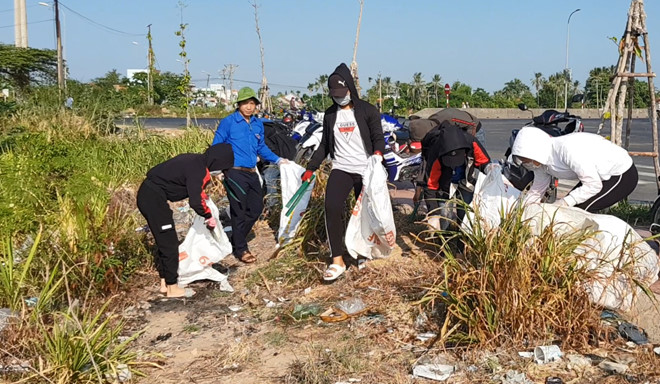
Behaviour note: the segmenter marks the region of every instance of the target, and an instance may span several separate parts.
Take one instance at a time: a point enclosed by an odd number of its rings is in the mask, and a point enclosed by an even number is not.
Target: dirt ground
[[[596,366],[596,362],[565,350],[565,359],[545,365],[538,365],[512,351],[453,353],[433,344],[433,339],[421,337],[425,333],[439,333],[440,323],[416,304],[441,271],[430,250],[417,246],[411,233],[420,229],[409,223],[398,232],[399,252],[387,259],[370,261],[364,269],[350,268],[344,277],[330,285],[321,284],[320,277],[322,262],[314,264],[319,273],[304,280],[302,285],[289,283],[300,270],[287,266],[280,256],[270,260],[276,245],[274,233],[264,220],[256,224],[250,248],[259,260],[254,265],[245,265],[229,255],[221,264],[235,290],[234,294],[221,292],[217,283],[197,282],[190,286],[198,292],[192,299],[168,299],[157,293],[157,274],[153,270],[136,279],[123,313],[131,332],[141,332],[131,348],[149,365],[139,367],[146,375],[135,380],[141,384],[198,383],[234,383],[239,384],[284,383],[432,383],[437,381],[411,377],[413,366],[433,357],[457,368],[446,383],[544,383],[547,376],[559,376],[567,383],[593,383],[644,382],[654,372],[652,345],[641,347],[629,345],[616,349],[590,351],[593,356],[605,356],[635,369],[635,374],[608,374]],[[660,314],[648,298],[641,298],[634,312],[634,321],[647,330],[651,343],[660,343],[660,326],[657,321]],[[345,321],[325,322],[318,315],[339,302],[358,297],[367,307],[366,311]],[[404,221],[411,208],[412,191],[407,190],[391,191],[398,218]],[[263,268],[280,263],[279,267],[269,272]]]

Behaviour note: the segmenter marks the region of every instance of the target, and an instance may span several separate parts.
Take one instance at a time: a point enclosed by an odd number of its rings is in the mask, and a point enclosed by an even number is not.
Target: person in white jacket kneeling
[[[538,128],[526,127],[519,132],[512,147],[513,162],[534,172],[534,180],[526,196],[526,202],[540,202],[554,175],[557,179],[579,180],[578,184],[563,198],[557,200],[554,204],[564,206],[574,206],[594,213],[609,207],[627,197],[635,188],[638,182],[638,173],[632,159],[626,150],[598,135],[584,132],[579,132],[553,138]]]

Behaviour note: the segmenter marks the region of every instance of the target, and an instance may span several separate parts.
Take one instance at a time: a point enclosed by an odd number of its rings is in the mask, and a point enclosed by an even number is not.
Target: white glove
[[[568,203],[563,199],[558,199],[552,204],[561,207],[569,207]]]
[[[277,165],[289,164],[290,163],[288,159],[284,158],[280,158],[277,163]]]

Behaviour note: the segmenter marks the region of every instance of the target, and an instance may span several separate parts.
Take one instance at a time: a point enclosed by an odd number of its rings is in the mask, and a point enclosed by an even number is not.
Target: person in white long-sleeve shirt
[[[538,128],[526,127],[519,132],[512,147],[513,161],[534,172],[534,180],[526,196],[526,202],[540,202],[554,175],[557,179],[579,180],[578,184],[563,198],[556,201],[557,205],[578,207],[592,213],[610,207],[628,196],[635,188],[638,182],[638,173],[632,159],[626,150],[598,135],[584,132],[579,132],[557,137],[550,136]]]

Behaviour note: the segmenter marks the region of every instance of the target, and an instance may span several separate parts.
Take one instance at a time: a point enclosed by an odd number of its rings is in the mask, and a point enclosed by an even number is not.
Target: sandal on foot
[[[328,281],[333,281],[335,280],[345,272],[346,268],[346,266],[342,266],[337,264],[330,264],[325,271],[323,275],[323,280]]]
[[[246,264],[250,264],[256,262],[256,257],[248,251],[244,251],[239,257],[236,257],[242,262]]]

